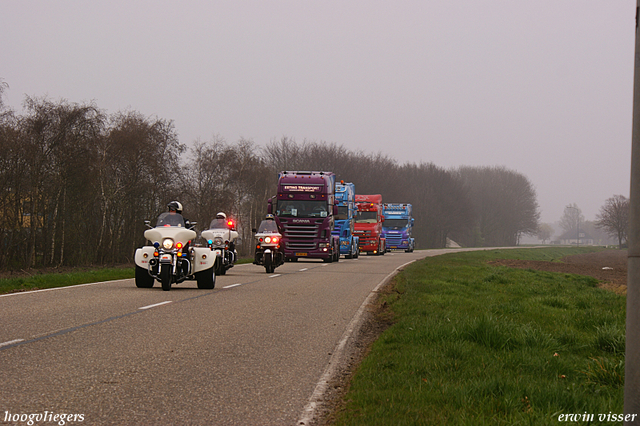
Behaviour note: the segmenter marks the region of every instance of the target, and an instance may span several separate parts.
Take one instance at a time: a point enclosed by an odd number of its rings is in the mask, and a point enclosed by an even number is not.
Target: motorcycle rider
[[[265,219],[261,222],[257,231],[258,233],[265,232],[276,232],[280,233],[277,223],[273,214],[266,214]],[[254,254],[254,264],[259,264],[258,259],[258,254],[257,250]]]
[[[227,221],[227,215],[223,212],[218,212],[216,215],[216,220],[211,222],[210,229],[218,228],[225,229],[229,229],[230,227]],[[234,256],[233,263],[236,259],[235,243],[232,239],[229,243],[229,250]]]
[[[165,217],[164,222],[169,224],[174,225],[180,222],[180,220],[177,216],[182,215],[183,207],[181,203],[177,201],[171,201],[167,206],[169,211],[169,215]],[[182,249],[182,252],[187,254],[189,253],[190,243],[192,241],[187,241]],[[182,218],[187,229],[191,228],[191,224],[189,220],[183,217]],[[188,270],[188,264],[183,261],[182,267],[186,274]]]

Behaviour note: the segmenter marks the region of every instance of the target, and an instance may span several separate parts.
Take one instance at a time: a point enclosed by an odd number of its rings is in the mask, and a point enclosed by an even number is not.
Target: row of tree
[[[536,233],[539,217],[535,189],[524,175],[502,167],[463,167],[453,170],[446,170],[431,163],[401,164],[388,156],[353,151],[334,143],[306,141],[301,143],[285,137],[262,146],[243,139],[231,144],[218,136],[207,142],[195,141],[190,148],[180,143],[172,122],[130,111],[108,115],[94,104],[80,104],[26,97],[23,115],[0,106],[0,229],[3,249],[0,253],[0,268],[20,268],[38,266],[77,265],[131,262],[135,248],[143,244],[144,219],[154,219],[174,199],[184,203],[184,216],[198,223],[197,229],[204,230],[218,211],[223,211],[236,219],[241,235],[240,249],[244,255],[251,253],[252,243],[251,228],[256,226],[266,212],[266,200],[275,194],[278,172],[284,170],[332,170],[340,181],[353,182],[359,194],[382,194],[384,202],[406,202],[414,205],[416,241],[421,248],[444,247],[449,238],[464,246],[503,246],[517,244],[521,235]]]

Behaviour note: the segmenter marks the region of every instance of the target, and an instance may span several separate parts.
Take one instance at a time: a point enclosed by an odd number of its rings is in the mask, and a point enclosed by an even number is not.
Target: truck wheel
[[[149,288],[153,287],[155,279],[151,276],[147,270],[143,268],[136,265],[135,270],[135,283],[138,288]]]
[[[209,269],[195,273],[195,277],[197,281],[197,285],[199,289],[214,289],[216,280],[215,267],[208,268]]]
[[[353,258],[356,259],[359,257],[360,251],[358,246],[356,244],[354,247],[355,252]]]
[[[160,277],[161,279],[162,289],[165,291],[169,291],[171,288],[171,265],[167,264],[163,264],[165,265],[161,265]]]

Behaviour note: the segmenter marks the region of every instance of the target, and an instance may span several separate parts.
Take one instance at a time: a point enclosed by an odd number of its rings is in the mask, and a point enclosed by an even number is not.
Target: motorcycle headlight
[[[213,241],[213,244],[218,245],[222,245],[223,243],[223,239],[220,237],[215,237]]]
[[[173,246],[174,243],[172,239],[168,238],[164,239],[162,244],[164,249],[166,250],[170,250]]]
[[[264,241],[266,243],[270,243],[271,241],[271,237],[267,236]]]

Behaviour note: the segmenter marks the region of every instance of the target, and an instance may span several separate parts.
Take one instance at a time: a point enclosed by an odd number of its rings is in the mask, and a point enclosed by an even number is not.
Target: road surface
[[[151,289],[137,289],[132,279],[0,296],[0,372],[0,424],[28,424],[20,421],[5,421],[40,414],[52,425],[54,415],[69,414],[66,424],[117,425],[291,425],[312,423],[316,399],[319,395],[334,353],[348,336],[350,325],[376,286],[398,267],[413,260],[444,251],[396,252],[327,264],[313,260],[287,263],[270,275],[254,264],[238,265],[218,278],[215,290],[198,290],[194,281],[182,283],[164,293],[157,284]]]

